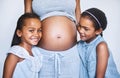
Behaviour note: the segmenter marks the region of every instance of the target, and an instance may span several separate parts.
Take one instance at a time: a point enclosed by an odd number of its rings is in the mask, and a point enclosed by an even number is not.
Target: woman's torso
[[[43,0],[45,1],[39,0],[33,0],[33,11],[39,15],[42,21],[43,33],[42,39],[41,40],[39,44],[40,47],[48,50],[66,50],[74,46],[75,45],[77,40],[76,39],[77,34],[75,22],[76,21],[75,16],[75,10],[76,4],[76,0],[65,1],[63,0]]]

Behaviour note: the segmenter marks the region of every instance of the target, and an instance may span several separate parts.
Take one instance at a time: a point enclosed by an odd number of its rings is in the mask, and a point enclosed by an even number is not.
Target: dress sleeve
[[[9,49],[7,54],[10,53],[11,53],[21,58],[26,58],[28,54],[26,53],[28,52],[25,52],[24,48],[23,48],[19,46],[14,46]]]

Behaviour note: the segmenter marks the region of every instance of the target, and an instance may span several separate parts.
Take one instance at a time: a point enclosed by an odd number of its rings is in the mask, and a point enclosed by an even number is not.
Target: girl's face
[[[40,20],[39,20],[35,18],[29,18],[25,20],[25,23],[22,29],[23,30],[17,30],[17,34],[20,38],[21,36],[21,44],[33,45],[37,45],[37,44],[41,38],[42,34],[41,29],[41,24]]]
[[[97,35],[101,33],[99,30],[95,30],[93,22],[87,17],[81,17],[80,21],[80,25],[78,27],[78,31],[80,35],[80,39],[87,42],[88,43],[92,41],[94,38],[95,40],[96,35]]]

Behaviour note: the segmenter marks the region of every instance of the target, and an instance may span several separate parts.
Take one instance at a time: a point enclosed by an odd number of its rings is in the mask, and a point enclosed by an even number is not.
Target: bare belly
[[[42,38],[39,43],[38,46],[44,49],[56,51],[59,51],[66,50],[72,47],[76,44],[77,40],[77,32],[76,28],[75,23],[71,21],[71,20],[66,17],[62,16],[52,16],[54,17],[50,17],[42,21]]]

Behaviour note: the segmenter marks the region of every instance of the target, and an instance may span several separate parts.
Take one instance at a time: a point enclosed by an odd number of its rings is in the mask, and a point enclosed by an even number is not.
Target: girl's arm
[[[13,73],[17,63],[19,61],[19,57],[18,57],[13,54],[9,53],[5,61],[4,65],[3,74],[3,78],[12,78]]]
[[[32,0],[24,0],[24,12],[27,13],[32,13]]]
[[[77,23],[78,24],[80,17],[81,12],[80,5],[80,0],[76,0],[76,11],[75,9]]]
[[[97,54],[97,59],[96,72],[96,78],[104,78],[105,76],[106,69],[107,67],[109,54],[107,44],[104,42],[102,42],[97,46],[96,51],[97,49],[96,56]]]

